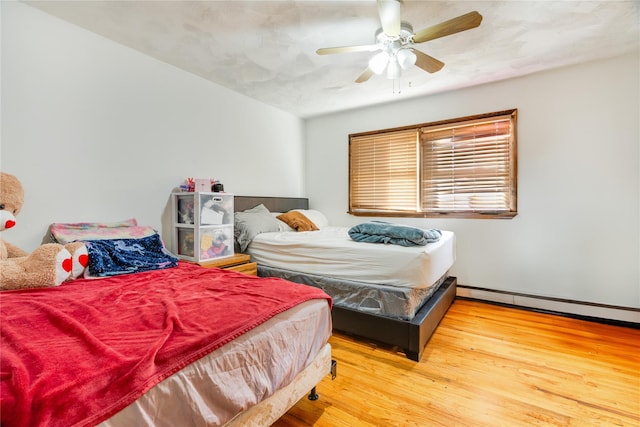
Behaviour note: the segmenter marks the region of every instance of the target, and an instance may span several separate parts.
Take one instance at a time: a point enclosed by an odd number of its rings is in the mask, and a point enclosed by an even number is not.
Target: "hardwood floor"
[[[337,334],[332,337],[333,357],[338,362],[336,379],[332,381],[329,376],[318,385],[319,401],[303,399],[278,421],[274,426],[531,426],[640,426],[640,330],[608,325],[457,299],[432,337],[420,362],[413,362],[391,349]]]

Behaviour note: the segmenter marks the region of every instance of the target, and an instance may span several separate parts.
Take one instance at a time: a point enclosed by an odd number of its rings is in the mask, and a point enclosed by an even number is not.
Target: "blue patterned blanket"
[[[355,241],[362,242],[375,243],[394,244],[404,246],[423,246],[429,243],[437,242],[441,236],[441,231],[436,229],[425,229],[380,221],[372,221],[365,223],[359,224],[349,229],[348,234]]]
[[[105,277],[137,272],[176,267],[179,260],[165,249],[160,237],[157,233],[150,236],[136,239],[87,240],[84,242],[88,250],[89,259],[87,269],[89,277]]]

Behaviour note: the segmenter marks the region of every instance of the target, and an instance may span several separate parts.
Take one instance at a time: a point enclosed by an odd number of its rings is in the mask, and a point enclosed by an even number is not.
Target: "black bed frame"
[[[344,307],[333,306],[332,312],[333,328],[338,331],[351,335],[376,341],[384,344],[401,348],[408,358],[415,361],[419,361],[426,345],[441,320],[455,299],[457,282],[455,277],[447,277],[434,294],[418,311],[412,320],[406,321],[362,312]],[[292,209],[308,209],[308,198],[234,196],[234,211],[239,212],[261,204],[273,212],[285,212]]]

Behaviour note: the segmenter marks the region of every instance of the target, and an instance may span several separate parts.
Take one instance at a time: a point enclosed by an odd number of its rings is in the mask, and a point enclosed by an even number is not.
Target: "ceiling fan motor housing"
[[[406,69],[415,64],[417,57],[410,49],[406,49],[407,46],[413,44],[413,27],[408,22],[402,21],[400,28],[399,36],[388,36],[381,27],[375,33],[376,43],[382,51],[370,59],[369,66],[374,73],[381,75],[386,71],[386,76],[391,79],[397,79],[400,75],[401,69]]]

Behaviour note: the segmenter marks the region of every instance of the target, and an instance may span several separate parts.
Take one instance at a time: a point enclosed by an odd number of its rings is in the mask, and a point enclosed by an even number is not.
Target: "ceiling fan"
[[[413,28],[409,23],[401,20],[400,16],[401,0],[377,0],[378,13],[380,18],[381,26],[375,33],[375,44],[324,48],[319,49],[315,52],[319,55],[368,51],[372,52],[381,51],[370,59],[367,69],[354,81],[360,83],[367,81],[373,74],[384,75],[390,79],[398,79],[403,71],[414,65],[430,73],[435,73],[443,67],[444,63],[414,48],[413,45],[425,42],[474,28],[480,25],[482,17],[478,12],[474,11],[421,30],[414,33]]]

